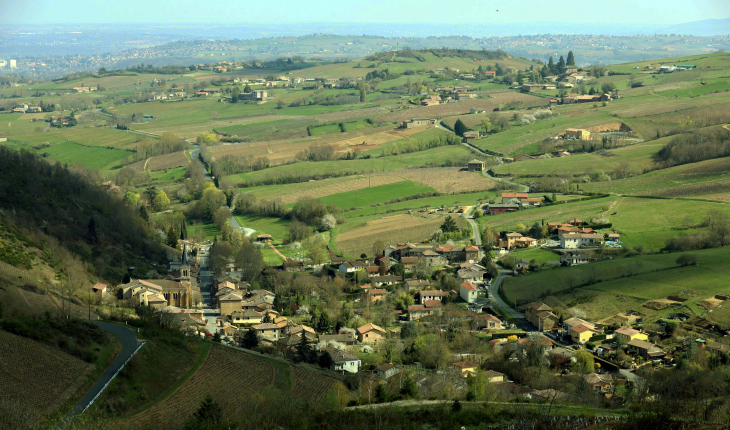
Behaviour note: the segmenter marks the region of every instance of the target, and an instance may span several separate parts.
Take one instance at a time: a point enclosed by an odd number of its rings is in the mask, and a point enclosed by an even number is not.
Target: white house
[[[364,270],[367,266],[367,262],[353,261],[348,260],[339,265],[339,273],[351,273],[360,270]]]
[[[346,371],[352,373],[357,373],[361,364],[361,360],[357,357],[344,351],[333,348],[327,348],[326,350],[332,358],[333,362],[331,369],[337,371]]]
[[[592,233],[570,233],[566,234],[560,235],[560,246],[564,249],[576,249],[585,246],[595,246],[601,243],[604,235]]]
[[[478,294],[477,288],[475,285],[469,282],[463,282],[460,287],[460,297],[468,303],[474,303],[478,297],[477,292]]]

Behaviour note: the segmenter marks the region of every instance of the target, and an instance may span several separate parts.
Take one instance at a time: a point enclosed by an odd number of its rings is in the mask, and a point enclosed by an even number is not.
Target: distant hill
[[[724,19],[715,19],[690,22],[666,27],[663,33],[702,36],[730,35],[730,18]]]

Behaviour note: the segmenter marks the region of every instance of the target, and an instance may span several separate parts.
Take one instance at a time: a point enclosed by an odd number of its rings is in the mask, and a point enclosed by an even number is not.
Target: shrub
[[[685,266],[696,265],[697,263],[697,259],[696,255],[690,254],[682,254],[677,258],[676,263],[683,267]]]

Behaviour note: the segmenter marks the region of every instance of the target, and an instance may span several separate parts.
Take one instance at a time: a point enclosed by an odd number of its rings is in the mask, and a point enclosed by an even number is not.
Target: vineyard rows
[[[301,397],[310,403],[314,403],[327,393],[337,381],[333,379],[289,365],[293,381],[292,394]]]
[[[189,159],[185,153],[185,150],[173,153],[151,157],[148,162],[147,167],[149,171],[155,171],[185,166],[189,163]]]
[[[247,396],[260,390],[273,383],[275,371],[274,366],[243,352],[224,347],[214,345],[211,349],[209,355],[201,368],[173,394],[148,410],[128,419],[125,423],[133,428],[154,428],[156,423],[166,423],[165,428],[180,427],[198,407],[201,400],[209,394],[222,405],[235,405],[245,400]]]
[[[6,398],[20,400],[27,403],[40,410],[54,403],[59,396],[63,395],[70,385],[91,366],[79,359],[55,349],[26,338],[0,331],[0,388],[0,400]]]
[[[403,176],[411,180],[433,188],[438,191],[444,193],[454,193],[470,191],[480,191],[489,189],[494,187],[495,183],[491,180],[477,173],[462,171],[458,168],[426,168],[424,169],[409,169],[390,172],[391,174]]]

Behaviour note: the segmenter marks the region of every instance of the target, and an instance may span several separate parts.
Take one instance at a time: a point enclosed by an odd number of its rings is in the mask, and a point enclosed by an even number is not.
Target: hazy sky
[[[458,31],[458,23],[504,24],[522,22],[562,22],[644,24],[674,24],[700,20],[730,17],[730,0],[609,0],[603,1],[549,0],[453,0],[449,1],[429,0],[272,0],[261,2],[234,0],[41,0],[0,0],[0,22],[10,24],[112,23],[116,22],[161,24],[187,22],[204,23],[223,23],[312,22],[453,23]]]

